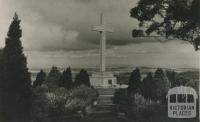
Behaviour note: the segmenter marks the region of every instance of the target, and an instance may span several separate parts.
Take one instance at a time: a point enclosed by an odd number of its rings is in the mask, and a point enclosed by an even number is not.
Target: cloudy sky
[[[58,65],[62,66],[69,65],[77,66],[81,62],[84,66],[97,65],[98,63],[99,34],[96,32],[91,31],[91,26],[99,24],[99,17],[101,12],[105,13],[105,18],[107,25],[114,28],[115,32],[108,35],[107,45],[108,65],[114,62],[117,65],[151,66],[164,67],[187,67],[198,68],[198,53],[194,51],[193,46],[188,43],[179,40],[167,41],[164,43],[160,43],[158,39],[153,38],[149,39],[133,39],[131,36],[131,30],[138,27],[137,25],[137,21],[130,17],[129,13],[130,9],[136,5],[137,0],[0,0],[0,47],[4,47],[4,42],[9,25],[15,11],[18,13],[22,21],[23,36],[22,41],[28,57],[29,67],[36,67],[44,66]],[[32,61],[37,57],[38,61]]]

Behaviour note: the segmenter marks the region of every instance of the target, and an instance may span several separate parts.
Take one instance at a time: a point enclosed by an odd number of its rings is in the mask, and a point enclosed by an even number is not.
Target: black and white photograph
[[[200,87],[200,0],[0,0],[0,122],[200,122],[200,103],[199,99]]]

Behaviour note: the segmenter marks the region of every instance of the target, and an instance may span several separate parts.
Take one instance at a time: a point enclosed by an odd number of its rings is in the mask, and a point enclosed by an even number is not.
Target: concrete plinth
[[[102,87],[106,88],[115,87],[117,86],[117,79],[112,72],[94,72],[90,78],[91,84],[92,86],[97,87]]]

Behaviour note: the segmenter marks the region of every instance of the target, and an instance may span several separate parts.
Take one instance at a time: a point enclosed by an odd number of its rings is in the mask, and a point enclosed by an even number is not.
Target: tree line
[[[34,88],[35,87],[43,85],[41,84],[46,84],[50,87],[54,87],[56,86],[63,87],[67,89],[71,89],[78,86],[83,85],[90,87],[91,86],[88,72],[84,69],[79,70],[81,71],[75,76],[74,82],[73,79],[72,72],[70,66],[61,73],[57,67],[53,66],[48,74],[48,75],[41,69],[39,73],[37,73],[36,79],[33,83]]]
[[[143,96],[147,99],[150,99],[155,101],[160,100],[166,99],[165,98],[165,97],[168,91],[171,86],[171,83],[168,78],[165,72],[160,68],[159,68],[155,71],[154,76],[150,71],[147,75],[147,76],[142,79],[141,74],[139,68],[136,68],[131,74],[129,81],[127,91],[129,93],[127,94],[131,96],[137,93],[141,94]]]
[[[168,70],[164,71],[163,69],[159,68],[153,73],[151,72],[147,73],[145,77],[144,77],[139,68],[137,68],[132,71],[130,75],[128,84],[128,88],[123,88],[116,90],[112,99],[114,104],[116,105],[116,112],[120,113],[124,113],[126,117],[128,117],[130,120],[147,121],[152,118],[159,121],[164,118],[162,116],[166,116],[167,106],[167,100],[166,96],[169,89],[175,87],[182,86],[186,86],[193,87],[197,92],[198,90],[198,72],[189,71],[185,72],[178,73],[172,70]],[[159,117],[156,115],[160,115]]]
[[[133,70],[130,76],[128,84],[127,93],[129,96],[133,96],[133,95],[138,93],[140,94],[146,99],[157,101],[163,101],[166,99],[166,95],[169,89],[174,87],[181,86],[188,86],[192,87],[196,90],[199,90],[196,88],[198,85],[198,78],[198,73],[190,72],[188,72],[178,73],[173,70],[167,70],[165,71],[161,68],[157,68],[155,72],[154,73],[150,72],[146,74],[146,77],[142,78],[141,73],[139,68],[135,68],[137,69]],[[197,76],[195,75],[196,73],[197,75]]]

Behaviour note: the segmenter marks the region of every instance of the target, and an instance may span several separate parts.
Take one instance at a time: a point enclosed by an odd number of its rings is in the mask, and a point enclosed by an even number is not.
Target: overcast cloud
[[[125,45],[134,41],[131,37],[131,30],[135,27],[137,27],[136,20],[129,17],[129,12],[132,7],[136,4],[136,0],[55,0],[6,0],[1,0],[1,29],[3,33],[0,34],[1,39],[4,39],[10,22],[14,12],[17,11],[19,15],[22,20],[23,38],[24,44],[26,49],[43,50],[74,50],[89,49],[96,48],[95,45],[99,44],[99,37],[98,33],[91,31],[91,26],[99,24],[99,17],[101,12],[105,12],[105,19],[107,24],[115,29],[115,33],[108,35],[108,44],[113,45]]]
[[[130,18],[129,12],[131,8],[135,6],[138,0],[0,0],[0,47],[3,47],[7,31],[15,11],[18,13],[22,21],[23,36],[22,40],[25,50],[34,51],[38,53],[30,53],[32,52],[25,53],[31,58],[28,58],[29,66],[31,67],[40,64],[32,60],[38,57],[37,56],[42,58],[38,62],[43,62],[44,65],[47,64],[45,56],[49,54],[48,62],[50,66],[56,62],[60,64],[67,64],[69,65],[75,62],[74,58],[80,60],[87,56],[87,60],[93,56],[97,56],[99,47],[99,33],[91,31],[91,27],[94,25],[99,25],[99,17],[101,12],[105,13],[105,18],[107,25],[114,28],[115,32],[108,35],[107,45],[109,58],[108,63],[116,61],[120,63],[140,65],[145,65],[162,64],[161,66],[173,64],[181,65],[192,67],[198,67],[198,56],[191,44],[182,41],[172,40],[161,44],[159,39],[152,38],[146,39],[142,38],[142,39],[137,38],[135,39],[131,37],[131,32],[133,28],[137,28],[137,20]],[[54,61],[54,53],[48,53],[44,54],[40,51],[53,52],[58,52],[55,54],[62,54],[67,56],[67,58],[56,57]],[[91,61],[84,60],[86,64],[84,65],[90,65]],[[95,65],[97,57],[95,57],[93,61]],[[118,61],[123,59],[127,59],[120,62]],[[65,51],[62,53],[58,51]],[[72,57],[70,61],[69,57]],[[81,62],[77,62],[78,65]]]

